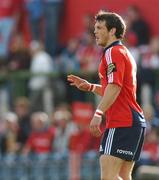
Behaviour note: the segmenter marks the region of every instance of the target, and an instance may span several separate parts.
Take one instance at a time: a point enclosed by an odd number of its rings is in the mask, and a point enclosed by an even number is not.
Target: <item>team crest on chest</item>
[[[112,73],[112,72],[116,71],[116,67],[115,63],[111,63],[108,65],[107,74],[108,75]]]

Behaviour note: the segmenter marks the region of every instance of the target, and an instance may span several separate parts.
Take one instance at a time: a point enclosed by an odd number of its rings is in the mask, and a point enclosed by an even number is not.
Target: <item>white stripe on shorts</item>
[[[110,154],[112,146],[113,140],[115,129],[116,128],[112,128],[110,129],[109,130],[108,135],[106,139],[105,148],[104,154]]]
[[[133,158],[131,159],[134,160],[135,156],[139,146],[139,144],[141,140],[143,132],[143,128],[142,127],[140,134],[137,144],[134,154]]]

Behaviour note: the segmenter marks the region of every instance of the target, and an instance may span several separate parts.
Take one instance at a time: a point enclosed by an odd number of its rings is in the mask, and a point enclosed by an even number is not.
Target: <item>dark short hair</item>
[[[116,13],[111,12],[107,12],[102,10],[100,11],[99,11],[95,17],[95,21],[105,21],[105,24],[109,32],[112,28],[116,28],[116,32],[115,34],[116,38],[123,38],[125,34],[126,29],[126,25],[122,17]]]

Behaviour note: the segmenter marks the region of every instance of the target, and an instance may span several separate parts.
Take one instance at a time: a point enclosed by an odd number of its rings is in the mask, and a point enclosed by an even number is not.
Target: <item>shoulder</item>
[[[126,47],[122,45],[120,45],[112,47],[111,53],[112,55],[125,56],[127,52],[127,48]]]
[[[117,45],[119,46],[115,46],[111,47],[105,51],[105,56],[119,55],[125,55],[126,53],[127,48],[126,47],[122,45]]]
[[[126,48],[124,46],[118,45],[120,46],[114,46],[108,49],[105,53],[105,57],[108,64],[110,63],[108,62],[113,62],[118,61],[119,63],[121,59],[122,62],[125,58],[126,60]]]

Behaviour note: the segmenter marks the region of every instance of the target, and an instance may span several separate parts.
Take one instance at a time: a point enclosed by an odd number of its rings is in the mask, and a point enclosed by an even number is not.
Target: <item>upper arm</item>
[[[111,48],[107,50],[105,56],[107,64],[107,74],[108,84],[113,83],[113,84],[117,84],[118,86],[122,87],[123,83],[125,68],[125,58],[123,54],[120,49]]]
[[[119,95],[121,88],[120,86],[114,83],[115,84],[108,84],[105,90],[104,95],[105,93],[108,97],[108,95],[112,97],[113,96],[117,97]]]

